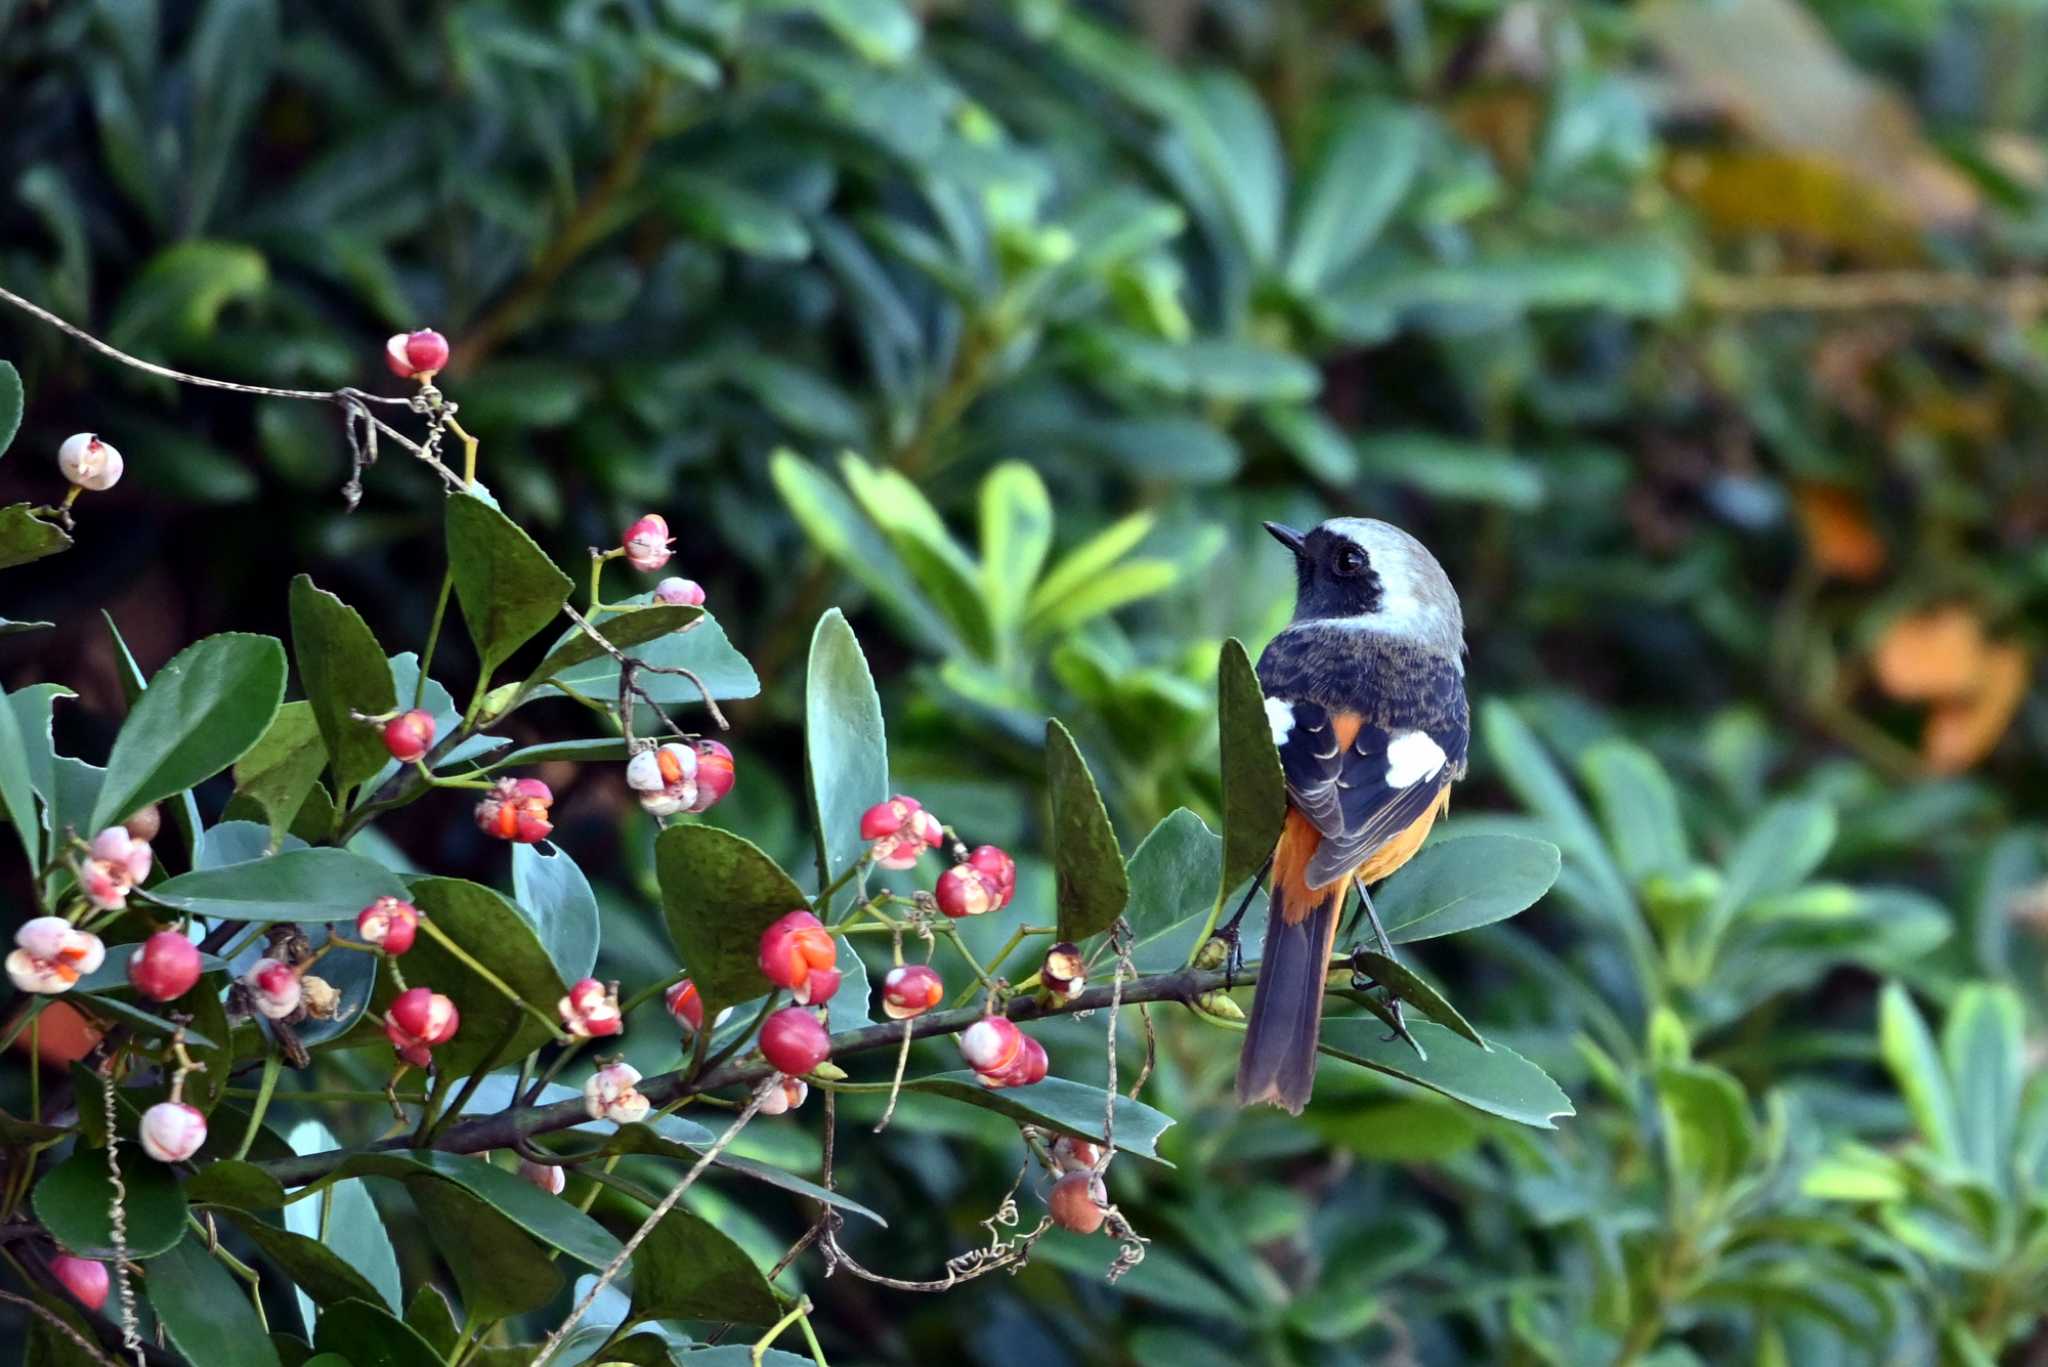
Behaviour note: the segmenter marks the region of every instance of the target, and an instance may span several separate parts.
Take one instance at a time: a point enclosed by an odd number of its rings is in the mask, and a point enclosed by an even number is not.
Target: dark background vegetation
[[[733,709],[740,786],[716,816],[776,850],[799,847],[801,651],[822,608],[846,605],[881,676],[899,783],[975,837],[1038,848],[1042,718],[1063,716],[1088,749],[1128,848],[1177,805],[1214,811],[1214,658],[1226,635],[1260,645],[1288,612],[1289,569],[1258,521],[1369,513],[1421,535],[1464,593],[1482,737],[1448,829],[1535,830],[1566,850],[1558,891],[1521,919],[1418,954],[1484,1030],[1543,1063],[1579,1108],[1556,1133],[1526,1131],[1332,1068],[1302,1121],[1229,1108],[1234,1036],[1164,1015],[1154,1103],[1178,1117],[1169,1170],[1118,1166],[1112,1188],[1154,1249],[1115,1291],[1100,1283],[1105,1247],[1050,1241],[1028,1270],[935,1298],[898,1297],[800,1265],[835,1361],[1455,1362],[2029,1361],[2048,1270],[2040,1045],[2047,706],[2035,670],[2048,583],[2042,249],[2048,245],[2047,18],[2022,3],[1139,2],[908,5],[894,1],[0,3],[0,283],[153,360],[252,383],[384,386],[383,336],[432,324],[456,343],[444,385],[483,444],[482,478],[564,566],[655,510],[765,691]],[[28,420],[0,474],[0,501],[52,499],[61,437],[97,429],[127,453],[129,478],[88,502],[75,551],[0,576],[0,614],[59,624],[0,646],[0,682],[63,681],[60,743],[91,753],[120,714],[106,609],[148,669],[210,631],[286,632],[286,583],[308,570],[400,650],[423,637],[439,570],[437,485],[391,452],[344,513],[345,448],[331,410],[170,387],[109,365],[40,324],[0,310],[0,349],[26,376]],[[1006,1127],[915,1109],[886,1138],[841,1141],[842,1182],[893,1223],[862,1246],[869,1264],[921,1277],[970,1242],[1016,1168]],[[972,547],[981,481],[1007,460],[1028,462],[1051,492],[1056,556],[1133,513],[1150,519],[1127,554],[1016,633],[989,634],[976,585],[918,558],[911,487]],[[615,970],[651,943],[646,825],[611,772],[556,773],[562,841],[604,887]],[[412,807],[387,836],[435,871],[503,880],[454,799]],[[767,1262],[805,1218],[791,1205],[702,1193]],[[1057,1068],[1100,1065],[1084,1036],[1047,1031]],[[763,1152],[801,1164],[814,1113]],[[470,664],[451,640],[441,672],[462,697]],[[868,485],[845,451],[907,482]],[[1947,1050],[1914,1051],[1922,1016]]]

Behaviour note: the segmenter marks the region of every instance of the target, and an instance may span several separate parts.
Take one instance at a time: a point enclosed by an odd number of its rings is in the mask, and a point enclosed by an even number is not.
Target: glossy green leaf
[[[1392,943],[1409,943],[1462,932],[1512,917],[1543,898],[1559,875],[1560,859],[1557,847],[1546,841],[1506,835],[1475,835],[1433,841],[1374,892],[1374,904]]]
[[[337,596],[316,587],[308,575],[294,578],[289,596],[294,659],[340,792],[380,772],[390,757],[384,745],[380,726],[354,721],[352,714],[379,716],[397,710],[397,700],[385,653],[360,615]]]
[[[729,832],[709,826],[675,826],[662,831],[656,840],[656,869],[669,934],[681,962],[703,997],[707,1012],[758,996],[766,984],[759,969],[759,941],[764,929],[782,916],[809,903],[793,880],[753,844]]]
[[[1194,812],[1180,807],[1159,823],[1144,839],[1125,866],[1131,892],[1125,915],[1132,932],[1132,962],[1141,974],[1171,971],[1186,965],[1197,946],[1197,938],[1213,913],[1222,857],[1222,841]],[[1248,958],[1257,944],[1255,938],[1246,943]],[[1247,925],[1247,932],[1256,935],[1256,927]]]
[[[1097,533],[1056,561],[1032,592],[1028,612],[1029,618],[1040,619],[1049,615],[1075,594],[1094,582],[1146,539],[1156,525],[1156,515],[1142,511],[1121,519]]]
[[[1021,1122],[1099,1141],[1104,1138],[1105,1093],[1101,1088],[1053,1076],[1026,1087],[986,1088],[969,1071],[953,1071],[905,1081],[902,1090],[940,1096],[991,1110]],[[1174,1122],[1173,1118],[1144,1103],[1119,1095],[1115,1102],[1115,1141],[1118,1151],[1158,1161],[1157,1141]]]
[[[782,0],[786,3],[795,3],[817,15],[844,42],[871,63],[894,66],[908,59],[918,47],[920,31],[915,11],[900,0]]]
[[[405,1322],[439,1352],[445,1355],[453,1354],[460,1337],[461,1329],[446,1295],[438,1287],[428,1284],[420,1287],[406,1307]]]
[[[1224,642],[1219,661],[1218,685],[1220,766],[1223,797],[1223,854],[1219,897],[1227,896],[1260,870],[1272,855],[1285,821],[1287,801],[1285,779],[1259,682],[1243,643],[1232,637]]]
[[[0,507],[0,569],[12,568],[69,549],[73,538],[57,525],[32,515],[28,502]]]
[[[1357,955],[1358,967],[1379,985],[1390,990],[1407,1005],[1466,1040],[1483,1048],[1489,1048],[1479,1033],[1436,988],[1399,961],[1369,950],[1360,950]]]
[[[1245,251],[1254,264],[1271,265],[1278,253],[1287,169],[1273,122],[1252,87],[1238,73],[1213,69],[1196,78],[1188,87],[1182,126],[1231,217]]]
[[[0,636],[12,635],[53,628],[54,623],[47,621],[17,621],[0,617]]]
[[[876,527],[861,514],[839,484],[818,467],[786,449],[778,449],[770,461],[770,476],[790,513],[812,544],[877,600],[901,627],[932,649],[946,650],[958,645],[950,628],[925,600],[898,557]]]
[[[592,623],[612,646],[625,651],[688,629],[707,615],[702,607],[673,604],[653,604],[630,611],[600,615]],[[526,681],[525,689],[531,690],[581,664],[600,659],[611,663],[609,653],[578,626],[563,634]]]
[[[2000,1190],[2009,1188],[2023,1089],[2027,1081],[2024,1014],[2018,995],[2008,986],[1972,983],[1956,996],[1943,1030],[1942,1046],[1948,1074],[1953,1082],[1961,1157],[1989,1185]]]
[[[1667,1064],[1657,1070],[1655,1084],[1664,1122],[1663,1136],[1667,1162],[1690,1199],[1713,1198],[1723,1193],[1742,1174],[1753,1146],[1753,1129],[1743,1091],[1736,1079],[1720,1069],[1700,1064]]]
[[[667,1116],[655,1122],[621,1125],[603,1142],[599,1151],[605,1154],[656,1154],[692,1164],[713,1141],[712,1132],[676,1116]],[[838,1190],[828,1190],[778,1165],[735,1155],[729,1148],[713,1161],[716,1168],[780,1189],[810,1201],[828,1205],[886,1227],[888,1223],[879,1213]],[[554,1097],[550,1092],[542,1100]]]
[[[599,905],[587,879],[573,859],[558,846],[515,844],[512,853],[514,902],[528,920],[564,981],[572,983],[590,975],[596,963],[599,941]]]
[[[1628,741],[1610,740],[1597,744],[1582,756],[1579,765],[1623,874],[1638,887],[1648,877],[1682,871],[1691,859],[1675,788],[1660,762],[1647,750]]]
[[[187,1181],[185,1190],[188,1200],[195,1204],[219,1205],[246,1212],[254,1212],[277,1209],[285,1204],[286,1194],[277,1180],[251,1162],[225,1159],[204,1166]]]
[[[387,1308],[396,1309],[402,1302],[402,1288],[396,1251],[366,1181],[357,1178],[328,1183],[313,1196],[283,1207],[283,1226],[296,1234],[316,1238],[361,1273],[377,1291],[377,1298]],[[341,1146],[338,1137],[319,1119],[308,1117],[293,1124],[286,1136],[293,1151],[301,1155],[330,1151]],[[310,1321],[313,1306],[303,1295],[300,1302]]]
[[[363,1176],[389,1177],[402,1181],[424,1175],[455,1182],[532,1236],[588,1266],[602,1269],[621,1246],[602,1226],[574,1206],[540,1190],[513,1173],[497,1167],[481,1158],[427,1149],[359,1153],[343,1161],[321,1184]]]
[[[733,1321],[741,1324],[767,1325],[781,1318],[782,1309],[773,1289],[742,1247],[716,1225],[678,1205],[655,1224],[632,1261],[632,1307],[635,1315],[655,1318]]]
[[[1632,935],[1643,936],[1632,895],[1601,834],[1552,757],[1514,708],[1502,700],[1490,699],[1480,705],[1480,729],[1497,771],[1521,802],[1548,825],[1543,834],[1555,842],[1563,858],[1579,863],[1598,890],[1598,907]]]
[[[271,1261],[287,1274],[295,1286],[318,1305],[326,1306],[348,1298],[376,1301],[380,1295],[367,1279],[342,1256],[317,1239],[277,1227],[253,1215],[237,1211],[227,1217]]]
[[[454,1277],[466,1312],[475,1318],[498,1319],[535,1309],[551,1300],[563,1284],[561,1270],[526,1233],[466,1188],[438,1177],[418,1176],[405,1183],[428,1234]]]
[[[1039,473],[1022,461],[1006,461],[993,468],[980,486],[980,593],[998,633],[1013,632],[1022,620],[1031,590],[1044,567],[1052,543],[1053,513],[1050,496]]]
[[[215,1367],[280,1367],[278,1354],[243,1285],[206,1248],[203,1238],[195,1232],[168,1251],[147,1261],[144,1282],[152,1308],[173,1345],[192,1362]]]
[[[1386,1027],[1374,1016],[1328,1018],[1323,1024],[1320,1050],[1327,1055],[1420,1085],[1480,1110],[1535,1128],[1554,1129],[1554,1118],[1574,1114],[1572,1103],[1544,1071],[1504,1045],[1483,1049],[1443,1027],[1426,1021],[1409,1022],[1409,1029],[1427,1057],[1419,1060],[1413,1048],[1399,1038],[1388,1039]]]
[[[202,916],[239,920],[321,922],[352,919],[365,905],[381,896],[406,897],[405,885],[383,864],[338,848],[287,849],[279,854],[180,875],[148,889],[146,897],[160,905]]]
[[[1047,781],[1051,812],[1049,855],[1055,868],[1057,919],[1060,938],[1078,942],[1109,929],[1124,911],[1131,894],[1122,854],[1098,789],[1068,730],[1056,719],[1049,719],[1046,728]]]
[[[18,430],[25,403],[24,389],[18,370],[9,362],[0,359],[0,456],[5,454]]]
[[[814,630],[807,667],[805,697],[806,782],[818,851],[819,887],[823,887],[866,854],[867,842],[860,835],[861,818],[868,808],[890,798],[888,756],[880,701],[864,653],[842,613],[836,608],[825,613]],[[742,1000],[752,992],[741,992],[731,1000]]]
[[[689,669],[716,700],[756,697],[761,689],[759,681],[748,661],[731,645],[717,619],[706,615],[687,631],[673,631],[638,646],[630,653],[649,666]],[[562,670],[552,682],[596,699],[616,701],[621,669],[609,656],[601,655]],[[657,703],[666,706],[701,705],[703,695],[696,682],[680,675],[641,671],[636,680]],[[607,629],[619,619],[605,618]]]
[[[520,527],[495,507],[466,492],[448,497],[446,508],[446,536],[457,601],[482,661],[482,673],[488,678],[511,653],[555,619],[574,585]]]
[[[28,737],[24,734],[14,698],[0,698],[0,804],[20,843],[30,870],[41,869],[42,821],[36,801]]]
[[[236,796],[246,798],[261,810],[270,831],[270,844],[276,847],[311,793],[328,761],[320,726],[308,701],[285,702],[259,741],[232,766]]]
[[[285,680],[285,656],[281,644],[269,637],[229,633],[205,638],[177,654],[157,672],[132,708],[112,748],[99,798],[88,826],[96,830],[119,821],[144,806],[182,792],[229,767],[251,749],[269,728],[281,704]]]
[[[350,1367],[445,1367],[445,1360],[427,1341],[390,1311],[364,1300],[349,1300],[326,1307],[319,1317],[314,1340],[316,1349],[344,1356]]]
[[[989,607],[983,596],[981,572],[957,541],[920,488],[903,474],[886,467],[876,467],[850,454],[842,457],[841,472],[851,493],[869,518],[882,529],[894,550],[924,592],[968,647],[983,658],[993,657],[994,640]]]
[[[1163,593],[1181,580],[1181,568],[1172,561],[1149,558],[1133,558],[1114,565],[1061,598],[1049,598],[1041,591],[1034,595],[1034,607],[1026,628],[1031,634],[1042,636],[1067,632],[1125,606]]]
[[[1423,143],[1421,120],[1413,109],[1381,100],[1355,100],[1341,107],[1306,179],[1294,215],[1284,275],[1291,289],[1302,295],[1312,294],[1361,254],[1382,232],[1414,180]]]
[[[187,351],[213,333],[220,312],[230,303],[260,293],[268,283],[268,266],[261,252],[236,242],[196,240],[181,241],[160,250],[141,268],[116,305],[105,335],[108,342],[125,350],[174,356]]]
[[[36,1181],[31,1194],[36,1217],[57,1241],[77,1256],[104,1260],[115,1255],[110,1210],[113,1193],[105,1150],[81,1145],[71,1155]],[[131,1257],[149,1258],[173,1248],[184,1235],[187,1205],[172,1167],[150,1159],[134,1141],[123,1142],[118,1155],[125,1192],[126,1242]]]
[[[499,893],[482,885],[452,878],[425,878],[411,883],[409,898],[440,931],[546,1017],[552,1020],[567,986],[525,916]],[[436,1067],[458,1077],[486,1064],[494,1055],[500,1063],[516,1059],[553,1038],[536,1018],[507,999],[499,989],[445,949],[437,938],[422,930],[404,962],[408,982],[429,983],[455,1001],[461,1018],[456,1038],[433,1048]],[[380,986],[380,1005],[396,992],[395,985]]]

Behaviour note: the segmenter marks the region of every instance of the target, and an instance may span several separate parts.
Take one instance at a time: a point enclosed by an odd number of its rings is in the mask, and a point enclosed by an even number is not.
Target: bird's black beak
[[[1266,530],[1277,540],[1297,555],[1302,555],[1304,548],[1304,534],[1278,522],[1268,521],[1263,524]]]

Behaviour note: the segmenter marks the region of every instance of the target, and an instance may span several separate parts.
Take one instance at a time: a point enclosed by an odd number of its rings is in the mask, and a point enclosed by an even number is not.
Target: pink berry
[[[436,725],[433,716],[422,709],[414,709],[392,719],[383,729],[383,738],[389,754],[401,763],[410,764],[422,759],[432,748],[436,733]]]
[[[967,863],[988,878],[1000,891],[999,907],[1008,905],[1014,895],[1016,872],[1015,862],[1006,852],[996,846],[984,844],[974,849],[969,855]]]
[[[959,1036],[959,1047],[963,1057],[972,1069],[981,1075],[996,1072],[1008,1066],[1017,1058],[1024,1036],[1014,1023],[1002,1016],[984,1016]]]
[[[835,967],[814,967],[809,972],[804,982],[793,989],[793,996],[800,1005],[818,1005],[829,1001],[838,990],[842,977],[841,971]]]
[[[830,1056],[830,1039],[825,1027],[811,1012],[800,1007],[787,1007],[772,1013],[763,1024],[760,1036],[760,1047],[769,1064],[783,1074],[800,1075],[811,1072]]]
[[[1040,978],[1047,990],[1054,996],[1070,1000],[1080,995],[1086,984],[1086,961],[1073,942],[1060,942],[1048,950],[1041,967]]]
[[[775,985],[795,990],[803,989],[813,969],[831,969],[836,963],[837,943],[814,914],[800,908],[780,918],[765,931],[760,939],[759,961],[763,974]]]
[[[103,1306],[108,1296],[110,1282],[108,1269],[103,1263],[59,1253],[52,1258],[50,1264],[51,1272],[70,1295],[89,1310],[96,1311]]]
[[[703,1029],[704,1007],[702,999],[694,983],[686,979],[669,988],[665,994],[665,1004],[670,1014],[679,1022],[694,1032]]]
[[[118,482],[124,471],[124,461],[118,450],[92,433],[78,433],[67,439],[60,447],[58,458],[61,472],[70,483],[88,491],[104,491]]]
[[[459,1026],[459,1013],[450,998],[424,987],[413,987],[396,997],[385,1014],[385,1033],[396,1051],[408,1064],[423,1068],[431,1066],[430,1047],[445,1042],[456,1034]]]
[[[25,922],[15,931],[17,948],[6,957],[5,965],[9,978],[20,991],[43,994],[64,993],[101,966],[104,960],[104,944],[95,933],[78,930],[62,917],[36,917]]]
[[[396,897],[387,895],[378,898],[360,912],[356,922],[358,938],[392,956],[402,955],[408,951],[414,942],[420,917],[415,906]]]
[[[897,834],[921,806],[916,799],[899,795],[869,808],[863,815],[860,828],[862,839],[873,840]]]
[[[446,366],[450,355],[450,347],[445,337],[433,329],[423,329],[410,333],[396,334],[387,341],[386,358],[388,366],[399,378],[427,380]]]
[[[940,975],[927,965],[898,965],[890,970],[883,982],[883,1010],[892,1019],[909,1019],[923,1014],[939,1004],[944,998],[944,986]]]
[[[549,1194],[559,1196],[566,1186],[566,1175],[563,1167],[555,1164],[544,1164],[522,1159],[518,1170],[519,1176]]]
[[[189,938],[175,931],[165,930],[151,935],[136,948],[128,961],[127,974],[130,982],[141,994],[157,1002],[169,1002],[189,991],[202,975],[201,953]]]
[[[1101,1156],[1101,1147],[1094,1142],[1068,1135],[1061,1135],[1054,1140],[1050,1151],[1055,1165],[1061,1173],[1065,1173],[1094,1168]]]
[[[638,1070],[621,1061],[599,1067],[585,1084],[584,1093],[585,1111],[593,1119],[609,1119],[619,1124],[630,1124],[644,1119],[652,1109],[651,1100],[636,1087],[642,1076]]]
[[[696,796],[689,809],[694,812],[704,812],[728,795],[734,786],[736,775],[734,757],[730,749],[717,740],[705,739],[697,742]]]
[[[808,1095],[808,1085],[800,1077],[784,1076],[779,1079],[778,1085],[765,1096],[757,1113],[763,1116],[777,1116],[802,1106]]]
[[[535,843],[547,837],[552,829],[549,817],[553,799],[551,791],[542,780],[501,778],[485,795],[476,808],[475,817],[479,829],[497,838],[520,843]]]
[[[671,559],[673,538],[665,519],[657,514],[646,514],[630,525],[622,537],[621,545],[628,563],[638,570],[650,572],[661,569]]]
[[[196,1107],[180,1102],[165,1101],[153,1105],[144,1113],[140,1125],[141,1144],[151,1158],[164,1163],[180,1162],[190,1158],[204,1143],[207,1135],[206,1118]]]
[[[265,958],[257,961],[244,976],[244,984],[248,989],[257,1011],[266,1018],[276,1020],[291,1016],[299,1009],[303,999],[303,985],[294,967],[275,959]]]
[[[1100,1177],[1091,1171],[1082,1170],[1068,1173],[1055,1182],[1047,1201],[1049,1212],[1055,1223],[1068,1230],[1082,1234],[1092,1234],[1102,1226],[1106,1217],[1107,1195]]]
[[[595,978],[584,978],[572,986],[558,1002],[558,1011],[569,1033],[579,1038],[594,1038],[616,1035],[621,1032],[623,1024],[620,1007],[616,994]]]
[[[680,577],[670,577],[659,581],[654,590],[654,597],[657,602],[669,605],[701,606],[706,600],[705,590],[695,581]]]

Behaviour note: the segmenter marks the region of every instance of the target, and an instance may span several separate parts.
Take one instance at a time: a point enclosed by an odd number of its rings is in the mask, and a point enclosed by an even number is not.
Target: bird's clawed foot
[[[1383,1041],[1402,1040],[1421,1051],[1405,1023],[1402,1000],[1392,987],[1381,984],[1366,970],[1362,956],[1368,951],[1364,945],[1352,950],[1351,971],[1351,985],[1354,991],[1364,993],[1379,987],[1385,995],[1380,999],[1393,1033],[1383,1037]]]

